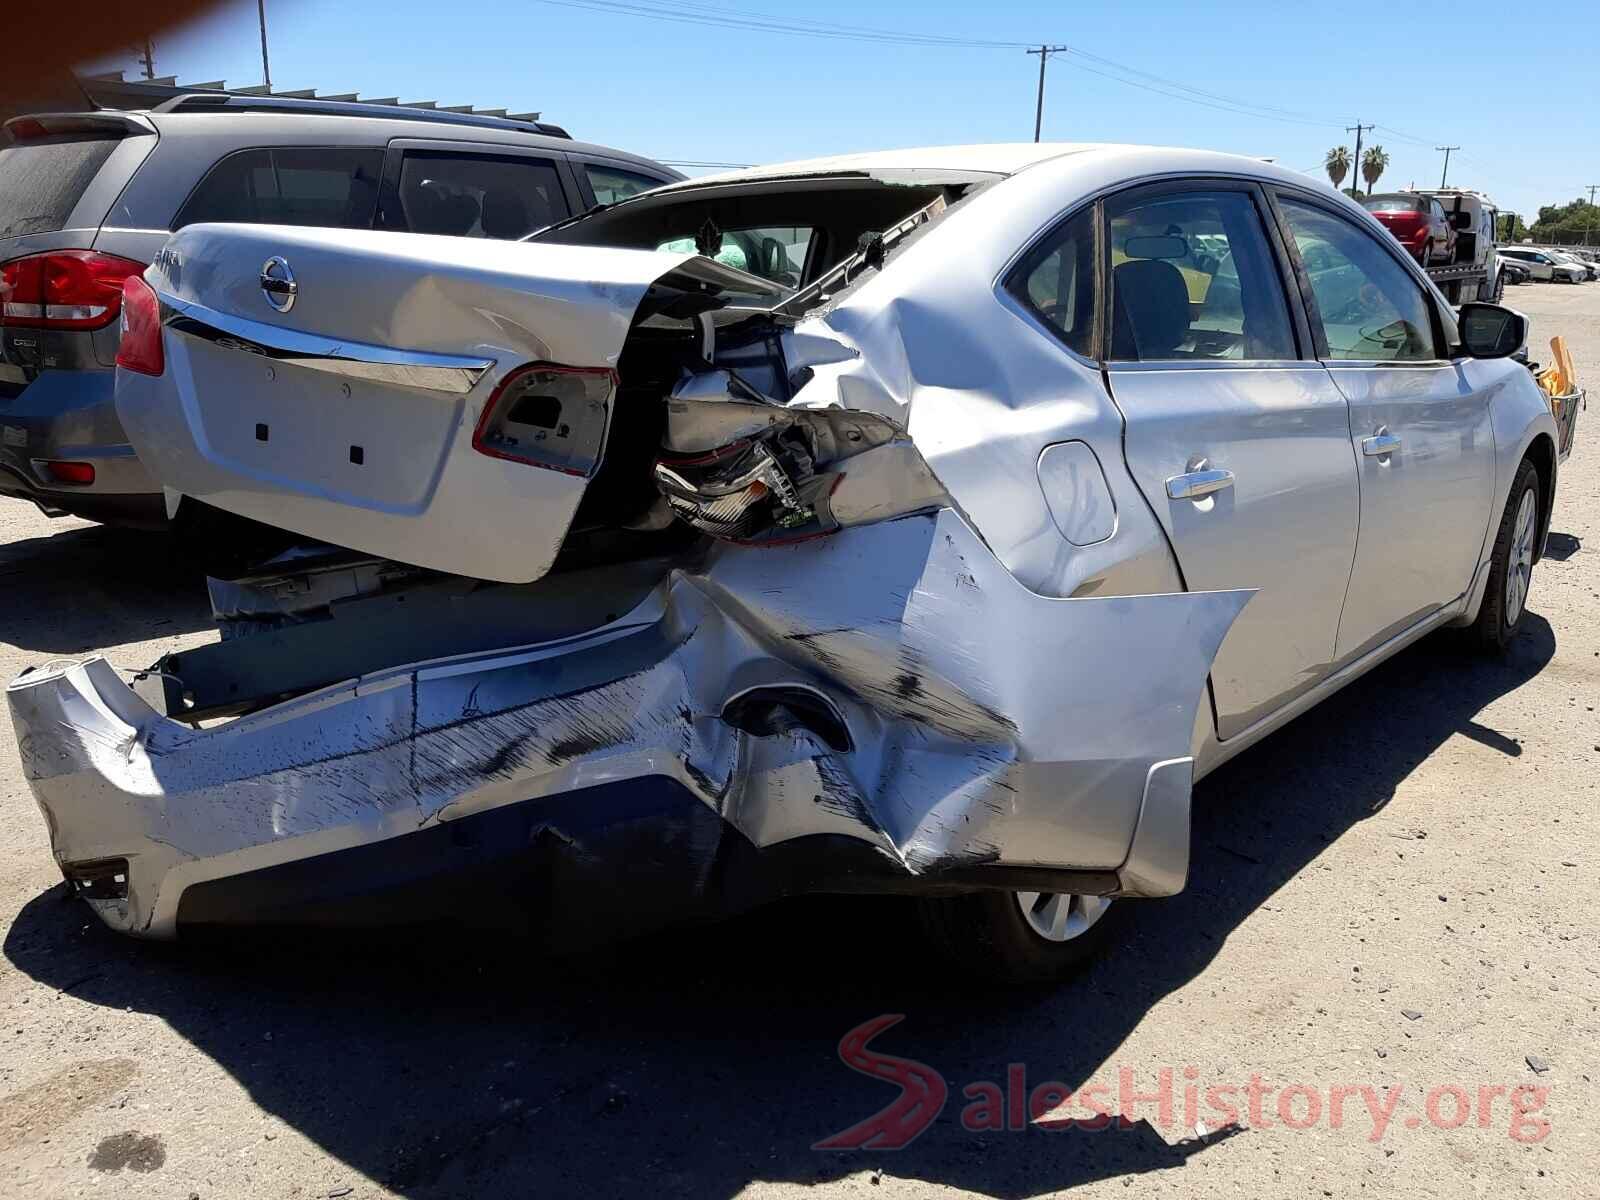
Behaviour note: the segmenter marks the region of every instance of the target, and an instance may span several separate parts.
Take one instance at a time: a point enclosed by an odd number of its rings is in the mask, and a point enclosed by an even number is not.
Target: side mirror
[[[1470,357],[1484,359],[1504,358],[1513,355],[1526,344],[1528,325],[1526,318],[1513,310],[1495,304],[1471,302],[1461,305],[1458,311],[1458,322],[1463,352]]]

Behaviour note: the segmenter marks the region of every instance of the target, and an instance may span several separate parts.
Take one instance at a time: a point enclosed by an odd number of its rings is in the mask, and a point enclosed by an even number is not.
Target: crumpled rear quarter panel
[[[92,901],[110,925],[133,933],[171,935],[181,891],[190,884],[375,841],[484,810],[615,781],[665,775],[683,784],[758,850],[812,834],[846,835],[874,848],[897,873],[936,882],[944,871],[975,866],[1115,868],[1127,858],[1151,766],[1185,756],[1210,660],[1248,592],[1176,594],[1074,600],[1039,597],[1017,583],[954,512],[945,509],[782,548],[719,547],[701,568],[676,570],[639,609],[596,633],[558,643],[402,667],[308,695],[214,728],[195,730],[150,710],[101,659],[25,674],[7,689],[26,774],[49,823],[58,862],[127,855],[131,885],[127,902]],[[722,718],[729,700],[753,687],[807,688],[827,698],[848,727],[850,749],[836,749],[801,723],[758,736]]]

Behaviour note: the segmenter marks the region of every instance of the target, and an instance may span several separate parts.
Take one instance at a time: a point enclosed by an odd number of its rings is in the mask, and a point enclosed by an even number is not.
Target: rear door
[[[1232,737],[1315,684],[1328,674],[1356,542],[1358,499],[1345,399],[1310,353],[1308,335],[1291,294],[1263,195],[1251,184],[1199,180],[1142,189],[1106,201],[1110,270],[1108,381],[1126,421],[1125,445],[1129,467],[1170,538],[1189,590],[1258,589],[1223,642],[1211,670],[1218,735]]]
[[[429,139],[396,139],[389,142],[377,228],[395,231],[515,240],[586,208],[567,156],[542,149],[490,143]]]
[[[1493,439],[1487,394],[1498,374],[1490,364],[1450,359],[1443,315],[1422,280],[1394,246],[1314,197],[1279,191],[1275,198],[1286,235],[1298,250],[1315,247],[1320,269],[1302,271],[1302,285],[1317,351],[1350,406],[1350,440],[1360,474],[1360,538],[1338,640],[1337,660],[1350,661],[1410,627],[1466,591],[1479,560],[1493,491]]]

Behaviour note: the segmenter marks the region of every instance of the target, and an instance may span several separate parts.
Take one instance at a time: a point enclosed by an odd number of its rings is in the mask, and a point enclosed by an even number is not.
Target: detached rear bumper
[[[704,570],[674,572],[636,611],[592,633],[547,644],[402,666],[309,694],[200,731],[156,713],[100,658],[27,672],[7,688],[26,776],[45,816],[57,862],[107,924],[126,933],[167,938],[189,924],[284,923],[437,915],[472,891],[498,910],[589,903],[616,910],[620,930],[798,891],[944,891],[991,887],[1149,895],[1179,891],[1187,869],[1191,731],[1211,659],[1249,593],[1208,593],[1073,600],[1039,598],[1019,586],[952,512],[865,527],[787,549],[723,548]]]

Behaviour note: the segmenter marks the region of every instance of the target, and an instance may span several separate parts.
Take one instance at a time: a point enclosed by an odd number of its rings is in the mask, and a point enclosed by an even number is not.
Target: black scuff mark
[[[600,750],[611,744],[613,740],[606,731],[598,729],[580,729],[553,743],[546,752],[547,761],[554,765]]]
[[[513,766],[521,762],[524,750],[533,736],[530,730],[505,741],[481,767],[481,773],[485,776],[498,776],[507,772]]]
[[[867,797],[849,771],[832,756],[824,755],[813,759],[821,790],[814,798],[816,804],[824,810],[856,822],[866,828],[882,833],[881,826],[873,819]]]

